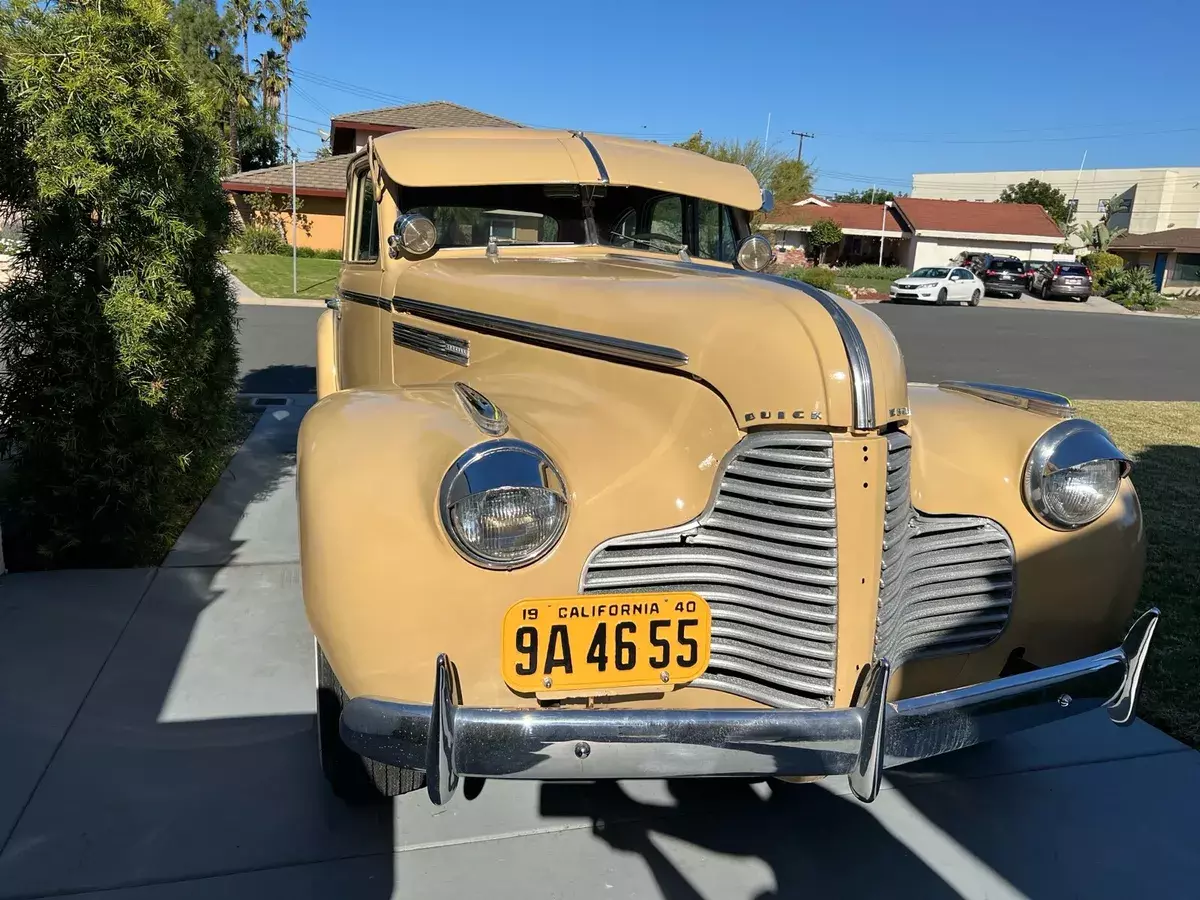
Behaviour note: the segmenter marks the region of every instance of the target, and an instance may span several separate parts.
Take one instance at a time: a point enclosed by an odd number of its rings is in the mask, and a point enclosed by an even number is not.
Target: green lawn
[[[1135,461],[1133,480],[1139,492],[1148,538],[1147,569],[1138,612],[1155,605],[1163,613],[1146,670],[1140,713],[1149,722],[1191,746],[1200,748],[1200,590],[1200,432],[1200,402],[1076,401],[1081,414],[1100,423]]]
[[[303,298],[322,299],[332,296],[336,287],[340,264],[339,260],[315,258],[301,258],[297,260],[297,291],[292,290],[292,260],[291,256],[242,254],[230,253],[223,256],[223,260],[230,270],[249,287],[264,297],[275,298],[299,297]]]

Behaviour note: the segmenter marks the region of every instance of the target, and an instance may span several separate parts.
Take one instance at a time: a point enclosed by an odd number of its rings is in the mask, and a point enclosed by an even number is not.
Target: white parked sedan
[[[984,283],[969,269],[962,267],[925,267],[916,270],[912,274],[896,280],[889,287],[890,300],[895,303],[914,302],[930,302],[940,305],[959,303],[977,307],[985,290]]]

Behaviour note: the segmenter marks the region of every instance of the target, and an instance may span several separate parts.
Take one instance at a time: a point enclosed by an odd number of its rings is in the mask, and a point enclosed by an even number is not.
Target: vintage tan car
[[[770,200],[746,169],[670,147],[575,132],[526,129],[422,129],[377,138],[350,163],[344,262],[336,295],[318,324],[318,395],[300,430],[298,487],[304,599],[316,641],[322,765],[335,790],[347,799],[399,794],[426,785],[433,802],[446,803],[462,779],[468,796],[486,780],[847,775],[858,798],[874,798],[884,769],[1103,706],[1118,724],[1131,722],[1156,610],[1126,629],[1141,583],[1145,537],[1128,461],[1099,426],[1078,418],[1062,396],[987,384],[908,385],[897,341],[867,308],[768,273],[770,246],[750,231],[751,217]]]

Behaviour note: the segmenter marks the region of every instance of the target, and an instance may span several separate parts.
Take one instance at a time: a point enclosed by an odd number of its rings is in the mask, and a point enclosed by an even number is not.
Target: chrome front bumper
[[[952,751],[1101,707],[1121,726],[1133,722],[1146,654],[1159,618],[1157,608],[1141,615],[1119,647],[1083,659],[939,693],[887,703],[886,698],[891,666],[885,659],[871,666],[854,707],[822,710],[744,709],[496,709],[459,706],[453,666],[444,654],[437,659],[434,703],[425,706],[358,696],[347,703],[340,718],[342,740],[358,754],[389,764],[426,771],[430,799],[441,805],[451,798],[461,777],[549,780],[847,774],[852,790],[863,802],[875,799],[884,769]]]

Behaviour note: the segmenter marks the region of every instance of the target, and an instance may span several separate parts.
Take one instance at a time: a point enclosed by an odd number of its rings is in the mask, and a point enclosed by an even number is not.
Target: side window
[[[631,207],[621,215],[612,231],[612,236],[617,237],[631,238],[637,233],[637,211]]]
[[[972,273],[962,268],[957,268],[953,270],[952,275],[962,279],[970,280],[972,277]]]
[[[349,259],[359,261],[375,261],[379,256],[378,210],[374,194],[374,187],[368,170],[364,169],[355,175],[355,194],[352,228],[353,247]]]
[[[683,205],[682,198],[677,195],[662,196],[651,201],[649,219],[651,233],[664,236],[682,244],[684,240],[683,229]]]
[[[736,239],[729,208],[707,200],[698,200],[698,226],[697,255],[701,258],[730,262],[734,260]]]

